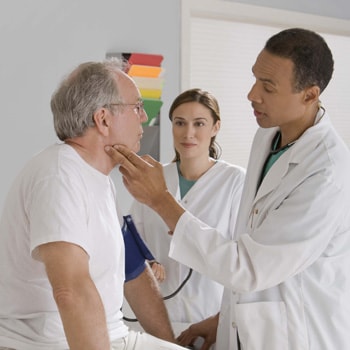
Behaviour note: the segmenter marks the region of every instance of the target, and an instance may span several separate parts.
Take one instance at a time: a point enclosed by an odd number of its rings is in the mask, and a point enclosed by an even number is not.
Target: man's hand
[[[153,273],[158,282],[160,283],[164,281],[166,277],[166,273],[165,268],[163,265],[156,261],[149,261],[149,266],[150,264]]]
[[[216,336],[219,318],[219,314],[208,318],[200,322],[191,325],[188,329],[184,331],[179,335],[177,339],[182,346],[193,345],[196,339],[200,337],[204,339],[204,342],[200,350],[209,350],[211,346],[216,342]]]

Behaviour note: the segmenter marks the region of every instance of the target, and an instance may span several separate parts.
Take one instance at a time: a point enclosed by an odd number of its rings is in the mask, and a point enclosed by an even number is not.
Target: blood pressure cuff
[[[125,248],[125,282],[134,279],[142,273],[146,267],[146,260],[156,260],[140,236],[132,219],[131,215],[123,216],[124,222],[123,221],[122,231],[124,240]]]

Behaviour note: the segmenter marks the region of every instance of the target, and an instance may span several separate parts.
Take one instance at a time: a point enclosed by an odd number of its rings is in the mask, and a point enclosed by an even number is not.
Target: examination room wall
[[[64,74],[68,72],[81,62],[91,60],[102,60],[107,52],[130,51],[152,53],[159,53],[164,56],[165,80],[162,96],[164,103],[161,113],[160,132],[160,160],[164,162],[170,161],[173,154],[170,125],[167,114],[172,99],[180,92],[181,14],[181,0],[102,0],[98,1],[72,0],[3,0],[0,4],[0,29],[1,56],[0,72],[1,116],[0,141],[1,174],[0,191],[0,211],[2,210],[6,194],[14,178],[29,158],[48,145],[57,141],[53,128],[52,117],[49,105],[51,95]],[[319,0],[316,8],[305,8],[305,1],[288,1],[260,0],[258,5],[289,9],[292,2],[293,10],[343,18],[345,13],[350,15],[350,9],[347,0]],[[120,206],[126,212],[132,199],[123,187],[117,172],[112,173],[119,190]],[[258,4],[253,0],[247,0],[239,2]]]
[[[1,172],[0,193],[0,210],[2,210],[6,194],[14,178],[28,159],[48,145],[57,141],[54,131],[50,103],[51,95],[63,76],[83,61],[100,60],[104,59],[107,52],[135,52],[158,53],[164,56],[162,64],[165,68],[165,82],[162,94],[164,115],[169,106],[171,100],[179,91],[180,1],[148,0],[101,0],[97,1],[73,0],[1,0],[0,5],[0,41],[1,45],[0,70],[0,88],[1,110],[0,145]],[[172,155],[172,147],[167,142],[170,138],[170,125],[163,123],[161,133],[161,145],[160,155],[162,159],[169,159]],[[126,190],[122,189],[120,197],[128,201]]]

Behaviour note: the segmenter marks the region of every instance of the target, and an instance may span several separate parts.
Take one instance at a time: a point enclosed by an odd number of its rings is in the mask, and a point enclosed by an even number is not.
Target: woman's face
[[[178,106],[178,107],[174,109],[172,116],[172,126],[174,146],[177,152],[179,153],[182,160],[188,158],[208,157],[209,153],[209,147],[212,137],[216,135],[220,127],[220,121],[214,122],[210,109],[209,109],[198,102],[188,102]]]

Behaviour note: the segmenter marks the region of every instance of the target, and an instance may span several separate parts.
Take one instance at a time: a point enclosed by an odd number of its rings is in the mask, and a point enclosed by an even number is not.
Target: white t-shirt
[[[36,247],[47,242],[64,241],[78,245],[84,249],[89,256],[90,274],[101,296],[105,309],[110,339],[114,340],[126,335],[128,331],[122,320],[121,306],[123,299],[124,267],[124,245],[116,210],[115,189],[111,179],[86,163],[73,148],[65,144],[56,144],[41,152],[32,159],[18,176],[8,195],[0,223],[0,345],[26,350],[49,349],[68,349],[62,324],[43,263],[35,259]]]

